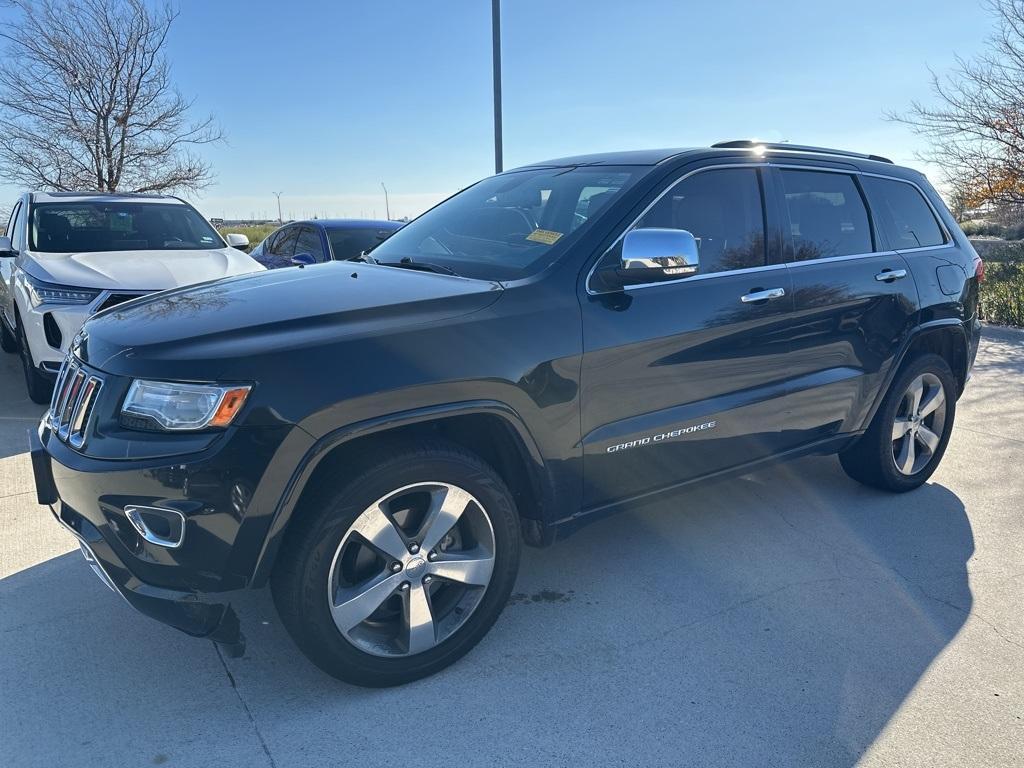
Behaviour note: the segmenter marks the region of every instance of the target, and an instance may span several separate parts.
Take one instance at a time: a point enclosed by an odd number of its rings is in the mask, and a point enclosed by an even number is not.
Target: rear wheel
[[[33,359],[24,328],[24,324],[19,316],[17,319],[18,345],[20,351],[28,393],[31,400],[38,404],[49,404],[53,390],[53,382],[41,374]]]
[[[897,376],[869,428],[856,444],[839,454],[842,466],[850,477],[868,485],[896,492],[912,490],[923,484],[936,469],[945,451],[954,421],[956,404],[955,381],[946,361],[938,355],[930,354],[911,361]]]
[[[510,493],[494,470],[476,457],[449,443],[370,457],[346,475],[355,478],[344,486],[325,490],[304,509],[297,528],[289,533],[271,583],[275,604],[289,633],[307,656],[329,674],[355,684],[377,687],[401,684],[437,672],[466,654],[487,632],[506,603],[517,573],[520,543],[518,520]]]

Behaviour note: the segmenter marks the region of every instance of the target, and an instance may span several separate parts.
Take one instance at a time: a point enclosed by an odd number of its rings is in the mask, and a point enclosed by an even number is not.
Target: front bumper
[[[216,599],[192,589],[173,588],[144,581],[138,574],[139,564],[126,548],[118,534],[110,529],[110,521],[95,512],[88,516],[61,497],[60,482],[54,476],[54,460],[43,446],[39,433],[32,432],[30,450],[38,501],[48,506],[56,520],[76,537],[87,562],[103,583],[117,593],[139,612],[193,636],[208,638],[224,645],[233,653],[240,653],[244,646],[237,617],[227,599]],[[67,477],[68,469],[59,464],[62,476]],[[216,596],[226,598],[228,593]]]
[[[69,305],[44,305],[37,308],[26,306],[21,313],[25,333],[33,359],[45,375],[54,376],[62,363],[72,340],[90,316],[92,309],[88,306]],[[48,321],[52,326],[49,336],[45,327]],[[51,341],[60,341],[55,346]]]

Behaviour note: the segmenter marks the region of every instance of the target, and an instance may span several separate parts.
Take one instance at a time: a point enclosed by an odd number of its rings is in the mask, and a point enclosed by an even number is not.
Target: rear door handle
[[[785,291],[782,287],[756,291],[741,296],[740,299],[743,303],[751,303],[765,301],[773,299],[780,298],[785,296]]]
[[[882,282],[891,282],[906,277],[907,273],[906,269],[898,269],[894,270],[890,269],[886,269],[875,275],[875,280]]]

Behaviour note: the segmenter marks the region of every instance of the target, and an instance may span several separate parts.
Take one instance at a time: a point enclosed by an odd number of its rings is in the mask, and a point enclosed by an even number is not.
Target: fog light
[[[128,505],[124,510],[127,519],[143,539],[150,543],[169,548],[177,548],[182,545],[185,533],[185,519],[183,514],[176,510],[142,506]]]

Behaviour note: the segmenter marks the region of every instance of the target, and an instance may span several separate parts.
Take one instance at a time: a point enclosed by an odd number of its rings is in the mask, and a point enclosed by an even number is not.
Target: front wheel
[[[53,392],[53,383],[41,373],[35,364],[21,318],[17,317],[17,326],[19,342],[18,346],[20,351],[28,393],[31,400],[38,404],[45,405],[49,403]]]
[[[366,457],[356,466],[346,467],[345,475],[354,479],[340,487],[326,488],[296,513],[302,515],[288,535],[272,580],[273,597],[283,623],[301,650],[324,671],[347,682],[374,687],[397,685],[438,672],[468,652],[492,626],[507,601],[517,574],[520,546],[518,519],[512,497],[497,473],[478,458],[449,443],[438,443]]]
[[[954,421],[956,404],[956,384],[948,363],[939,355],[929,354],[913,360],[898,374],[867,431],[852,447],[840,453],[841,464],[849,476],[867,485],[896,492],[909,491],[922,485],[936,469],[946,449]]]

